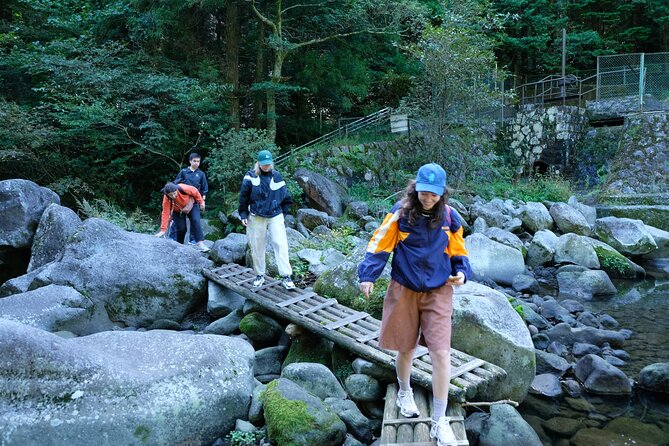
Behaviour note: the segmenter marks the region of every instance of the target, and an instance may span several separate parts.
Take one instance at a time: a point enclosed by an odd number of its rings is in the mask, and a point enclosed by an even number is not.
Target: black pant
[[[190,228],[193,239],[197,242],[203,241],[204,239],[203,231],[201,226],[200,217],[200,209],[196,202],[188,215],[180,212],[172,212],[172,216],[173,224],[176,230],[176,239],[178,243],[184,243],[185,235],[187,231],[186,218],[188,218],[190,222]]]

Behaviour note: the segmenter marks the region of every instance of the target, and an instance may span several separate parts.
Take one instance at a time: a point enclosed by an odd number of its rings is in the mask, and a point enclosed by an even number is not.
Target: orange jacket
[[[171,212],[180,212],[188,203],[189,199],[193,198],[198,205],[204,205],[204,201],[199,191],[195,187],[184,184],[178,184],[181,190],[177,190],[176,196],[174,200],[170,200],[166,195],[163,195],[161,221],[161,231],[166,231],[169,221]]]

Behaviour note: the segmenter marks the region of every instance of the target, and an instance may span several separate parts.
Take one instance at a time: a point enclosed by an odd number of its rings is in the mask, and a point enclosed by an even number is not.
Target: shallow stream
[[[635,390],[630,398],[606,398],[585,394],[579,398],[571,398],[566,395],[557,400],[529,396],[519,410],[540,435],[545,445],[564,446],[578,446],[659,445],[664,446],[669,445],[669,394],[662,397]],[[658,280],[650,279],[642,281],[620,281],[615,283],[619,292],[613,297],[603,300],[581,301],[589,312],[609,314],[619,322],[618,330],[624,328],[634,331],[623,347],[631,358],[619,367],[630,378],[636,380],[641,369],[649,364],[669,361],[669,280]],[[568,423],[563,419],[579,421],[578,429],[589,427],[602,431],[590,431],[587,440],[582,434],[580,441],[573,435],[576,427],[556,432],[551,426]],[[621,431],[625,432],[629,440],[613,441],[611,435]]]

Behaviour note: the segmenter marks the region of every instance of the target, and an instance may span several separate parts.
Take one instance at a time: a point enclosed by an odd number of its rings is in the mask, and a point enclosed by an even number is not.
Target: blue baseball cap
[[[263,166],[271,164],[273,164],[273,157],[270,151],[268,150],[262,150],[258,153],[257,160],[259,164],[259,165]]]
[[[430,192],[442,196],[446,186],[446,173],[442,167],[435,163],[429,163],[431,164],[426,164],[420,167],[417,174],[416,181],[416,192]]]

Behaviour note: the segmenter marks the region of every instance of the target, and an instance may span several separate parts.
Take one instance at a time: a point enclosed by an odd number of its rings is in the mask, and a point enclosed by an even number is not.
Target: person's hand
[[[159,232],[154,235],[158,237],[162,237],[164,236],[166,231],[159,231]]]
[[[247,227],[248,225],[248,220],[246,218],[242,218],[244,219],[241,219],[241,222],[244,227]]]
[[[366,298],[369,298],[369,294],[372,293],[374,284],[371,282],[360,282],[359,286],[360,290]]]
[[[463,272],[459,272],[454,276],[449,276],[448,281],[448,283],[454,286],[460,286],[464,284],[465,282],[465,276]]]
[[[203,203],[199,205],[200,207],[200,209],[203,213],[205,210],[205,204],[203,200]]]

